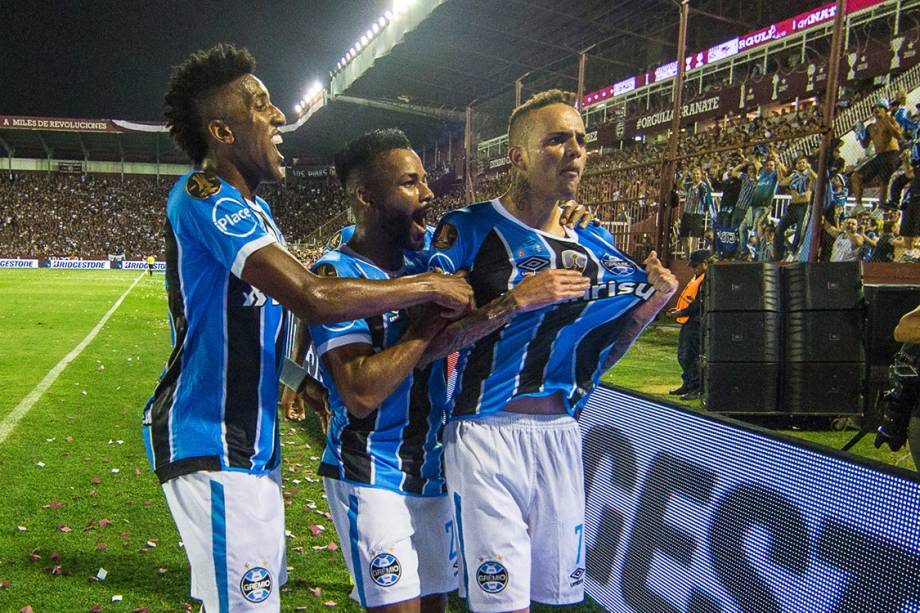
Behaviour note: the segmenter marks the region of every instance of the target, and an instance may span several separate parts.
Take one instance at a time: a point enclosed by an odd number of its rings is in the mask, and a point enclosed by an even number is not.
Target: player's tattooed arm
[[[648,277],[648,282],[657,290],[650,298],[632,311],[620,334],[615,341],[612,349],[608,355],[603,366],[604,370],[611,368],[622,358],[644,329],[668,303],[678,287],[678,282],[673,273],[669,270],[658,260],[656,252],[652,251],[644,263]]]
[[[242,272],[242,279],[279,302],[303,321],[313,324],[333,323],[364,318],[433,301],[442,307],[454,318],[465,315],[473,306],[473,291],[462,277],[431,273],[409,276],[386,281],[375,281],[351,278],[323,278],[308,271],[292,256],[277,244],[270,244],[249,254]]]
[[[506,325],[516,313],[520,312],[520,307],[513,295],[509,292],[495,299],[483,307],[477,309],[465,317],[448,325],[429,345],[419,364],[420,369],[434,361],[470,345]]]
[[[412,322],[399,342],[377,353],[369,343],[353,343],[329,350],[322,357],[324,363],[336,385],[340,396],[349,413],[358,418],[365,418],[381,405],[402,383],[418,364],[429,344],[445,326],[446,320],[440,314],[441,309],[429,304],[421,317]]]
[[[558,303],[583,297],[590,286],[590,281],[576,270],[549,269],[528,276],[512,289],[469,315],[451,324],[433,340],[420,364],[422,366],[472,344],[504,326],[517,314],[536,310]]]

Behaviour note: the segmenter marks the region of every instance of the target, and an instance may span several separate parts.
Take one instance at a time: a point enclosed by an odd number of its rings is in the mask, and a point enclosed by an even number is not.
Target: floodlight
[[[311,90],[313,90],[316,92],[321,92],[323,88],[322,84],[318,81],[314,81],[313,85],[311,86]]]
[[[385,11],[383,19],[389,20],[393,20],[394,19],[394,15],[392,11],[388,10],[386,11]]]
[[[380,27],[376,22],[372,24],[372,32],[373,34],[377,34],[380,30]]]
[[[360,43],[361,41],[362,46],[367,44],[369,38],[366,34],[361,36]]]
[[[295,108],[295,111],[298,115],[302,113],[303,108],[300,104],[296,104],[294,108]]]
[[[378,22],[379,27],[384,28],[387,24],[387,19],[385,16],[379,18],[377,24]]]
[[[360,40],[355,43],[354,48],[359,52],[363,45],[361,41]]]
[[[349,52],[352,58],[353,57],[356,55],[357,51],[355,46],[353,46],[349,51]]]

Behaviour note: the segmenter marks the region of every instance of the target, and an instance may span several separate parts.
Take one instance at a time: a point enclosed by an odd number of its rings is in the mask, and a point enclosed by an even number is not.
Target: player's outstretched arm
[[[577,271],[561,269],[548,269],[525,278],[514,288],[463,318],[452,323],[432,341],[420,363],[423,366],[472,344],[503,326],[517,314],[540,309],[553,304],[583,297],[590,286],[590,280]]]
[[[660,262],[655,251],[652,251],[644,262],[648,276],[648,281],[656,290],[652,297],[634,310],[629,317],[607,358],[604,364],[604,370],[609,369],[622,358],[647,325],[655,318],[658,313],[669,301],[671,297],[678,289],[678,282],[674,274]]]
[[[473,292],[464,278],[434,273],[428,273],[384,281],[377,281],[349,278],[323,278],[310,272],[285,250],[276,244],[270,244],[250,254],[242,271],[242,279],[279,302],[303,321],[310,324],[321,324],[360,319],[433,301],[445,309],[452,318],[462,316],[473,307]]]
[[[358,418],[364,418],[375,410],[398,388],[419,362],[430,342],[446,326],[447,320],[440,316],[440,308],[429,305],[422,316],[411,324],[399,342],[376,354],[369,343],[353,343],[332,349],[325,353],[322,358],[335,383],[343,402],[351,414]]]
[[[920,305],[917,308],[903,316],[900,320],[894,331],[894,337],[897,342],[908,343],[920,343]]]

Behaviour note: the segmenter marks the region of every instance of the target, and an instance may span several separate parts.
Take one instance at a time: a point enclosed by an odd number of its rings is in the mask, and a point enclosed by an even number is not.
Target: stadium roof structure
[[[342,68],[336,67],[325,105],[291,135],[294,148],[313,149],[319,156],[329,155],[349,139],[373,127],[397,125],[405,129],[414,143],[429,144],[447,128],[463,125],[465,106],[475,107],[474,129],[486,138],[500,133],[515,102],[516,81],[521,80],[522,100],[539,90],[556,87],[577,91],[580,53],[585,52],[584,92],[598,88],[675,58],[679,17],[675,0],[583,0],[563,2],[556,0],[416,0],[407,17],[416,17],[413,26],[379,45],[369,42]],[[688,48],[703,48],[722,41],[727,35],[744,33],[777,18],[814,7],[817,0],[789,0],[780,4],[757,0],[694,0],[690,9]]]
[[[462,135],[466,106],[474,106],[474,130],[485,139],[501,133],[516,98],[516,83],[520,81],[522,98],[550,86],[577,90],[580,52],[585,55],[584,92],[603,87],[640,71],[675,58],[679,14],[674,0],[503,0],[398,0],[403,14],[382,18],[363,48],[351,49],[351,59],[334,68],[328,89],[317,90],[299,118],[286,108],[289,121],[281,150],[288,158],[325,164],[345,142],[372,128],[399,126],[419,148],[449,134]],[[186,156],[175,147],[163,125],[108,119],[99,120],[0,116],[0,155],[33,158],[187,164]],[[780,4],[756,0],[694,0],[689,13],[688,48],[702,48],[815,5],[817,0],[788,0]]]

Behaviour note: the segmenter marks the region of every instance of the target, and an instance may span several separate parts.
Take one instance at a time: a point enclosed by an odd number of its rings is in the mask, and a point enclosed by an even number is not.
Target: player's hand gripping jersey
[[[440,222],[433,241],[429,267],[454,272],[467,269],[477,304],[485,305],[520,282],[525,276],[547,268],[577,269],[593,281],[586,298],[515,316],[507,325],[460,352],[452,397],[448,404],[451,419],[485,416],[501,410],[514,398],[526,396],[546,396],[560,391],[572,415],[584,402],[602,374],[603,364],[632,309],[655,294],[645,272],[614,247],[612,235],[597,225],[568,231],[568,238],[557,237],[525,225],[508,213],[497,199],[448,213]]]
[[[161,481],[199,470],[236,470],[258,474],[269,472],[279,465],[280,457],[277,404],[278,380],[282,355],[284,312],[282,306],[240,279],[248,255],[271,243],[284,243],[265,200],[248,201],[235,187],[217,177],[195,171],[182,177],[169,193],[166,215],[166,276],[173,351],[144,413],[144,436],[149,459]]]
[[[354,343],[371,344],[377,353],[397,343],[410,323],[405,310],[374,317],[331,325],[310,325],[310,332],[321,366],[323,381],[329,391],[329,403],[333,413],[328,430],[325,450],[319,472],[322,476],[414,495],[435,496],[445,492],[441,466],[442,447],[440,437],[446,391],[441,361],[421,370],[416,370],[375,410],[365,418],[357,418],[348,412],[332,376],[320,359],[328,350]],[[321,275],[375,280],[422,272],[406,257],[404,270],[389,274],[344,245],[322,256],[312,269]]]

